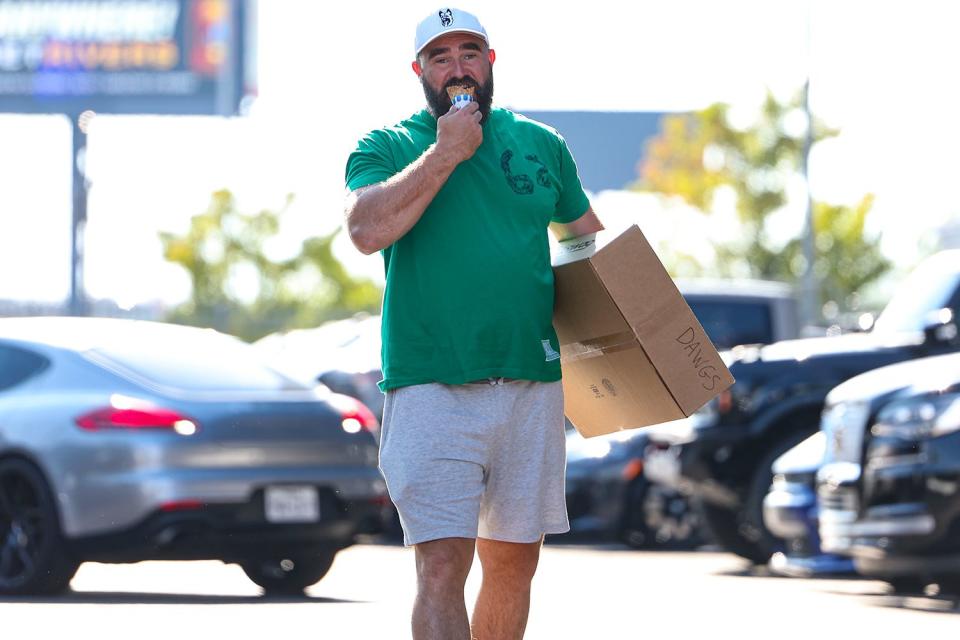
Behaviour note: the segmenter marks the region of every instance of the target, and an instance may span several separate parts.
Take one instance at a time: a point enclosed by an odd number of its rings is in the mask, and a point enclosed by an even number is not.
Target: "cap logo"
[[[452,25],[454,20],[452,10],[448,8],[439,11],[438,13],[439,17],[442,27],[448,27]]]

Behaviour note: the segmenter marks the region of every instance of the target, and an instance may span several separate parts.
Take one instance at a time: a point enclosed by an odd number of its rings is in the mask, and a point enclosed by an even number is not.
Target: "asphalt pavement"
[[[934,594],[906,597],[894,596],[883,582],[858,579],[804,580],[772,577],[765,571],[750,568],[732,555],[718,552],[639,552],[615,545],[549,544],[544,550],[535,585],[527,640],[686,638],[873,638],[952,637],[960,627],[960,601]],[[409,613],[414,592],[412,552],[397,545],[359,545],[341,552],[328,576],[301,598],[265,599],[238,567],[214,562],[151,562],[128,565],[84,564],[74,579],[71,592],[56,598],[0,599],[0,637],[14,639],[125,640],[223,638],[233,640],[281,637],[365,640],[409,638]],[[479,562],[468,582],[468,601],[472,601],[479,585]]]

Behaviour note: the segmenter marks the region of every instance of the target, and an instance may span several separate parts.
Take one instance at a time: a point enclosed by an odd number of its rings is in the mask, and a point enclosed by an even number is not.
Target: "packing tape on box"
[[[631,348],[636,342],[636,338],[632,331],[623,331],[580,342],[561,344],[561,349],[562,360],[567,362],[586,359]]]

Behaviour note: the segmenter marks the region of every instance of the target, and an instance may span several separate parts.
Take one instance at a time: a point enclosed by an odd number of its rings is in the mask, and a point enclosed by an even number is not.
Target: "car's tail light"
[[[379,422],[372,412],[360,401],[351,396],[335,393],[326,393],[323,397],[332,407],[340,413],[341,419],[341,426],[345,432],[353,434],[366,430],[372,433],[377,433],[379,429]]]
[[[363,430],[374,432],[378,430],[379,424],[375,416],[365,405],[358,401],[354,401],[354,406],[349,408],[345,407],[341,409],[342,420],[341,424],[343,429],[349,433],[357,433]]]
[[[167,502],[160,505],[160,511],[165,512],[190,511],[202,509],[205,506],[203,502],[199,500],[187,499],[189,500],[182,500]]]
[[[623,479],[630,482],[640,476],[643,472],[643,459],[635,458],[629,461],[623,468],[621,472]]]
[[[148,402],[120,396],[112,396],[108,406],[95,409],[75,418],[76,424],[83,429],[89,431],[114,430],[169,429],[181,435],[193,435],[198,429],[197,422],[176,411],[158,406]]]
[[[717,411],[721,414],[728,413],[733,407],[733,400],[731,391],[728,389],[720,393],[717,399]]]

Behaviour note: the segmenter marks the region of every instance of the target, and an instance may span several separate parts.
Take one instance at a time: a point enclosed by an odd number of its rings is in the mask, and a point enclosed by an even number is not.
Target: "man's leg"
[[[482,568],[482,582],[472,619],[473,640],[522,640],[529,612],[531,582],[537,567],[542,539],[534,543],[514,543],[478,538],[476,545]]]
[[[464,599],[464,585],[473,560],[475,541],[470,538],[444,538],[415,545],[418,587],[413,613],[412,623],[414,640],[470,640],[469,622]]]

